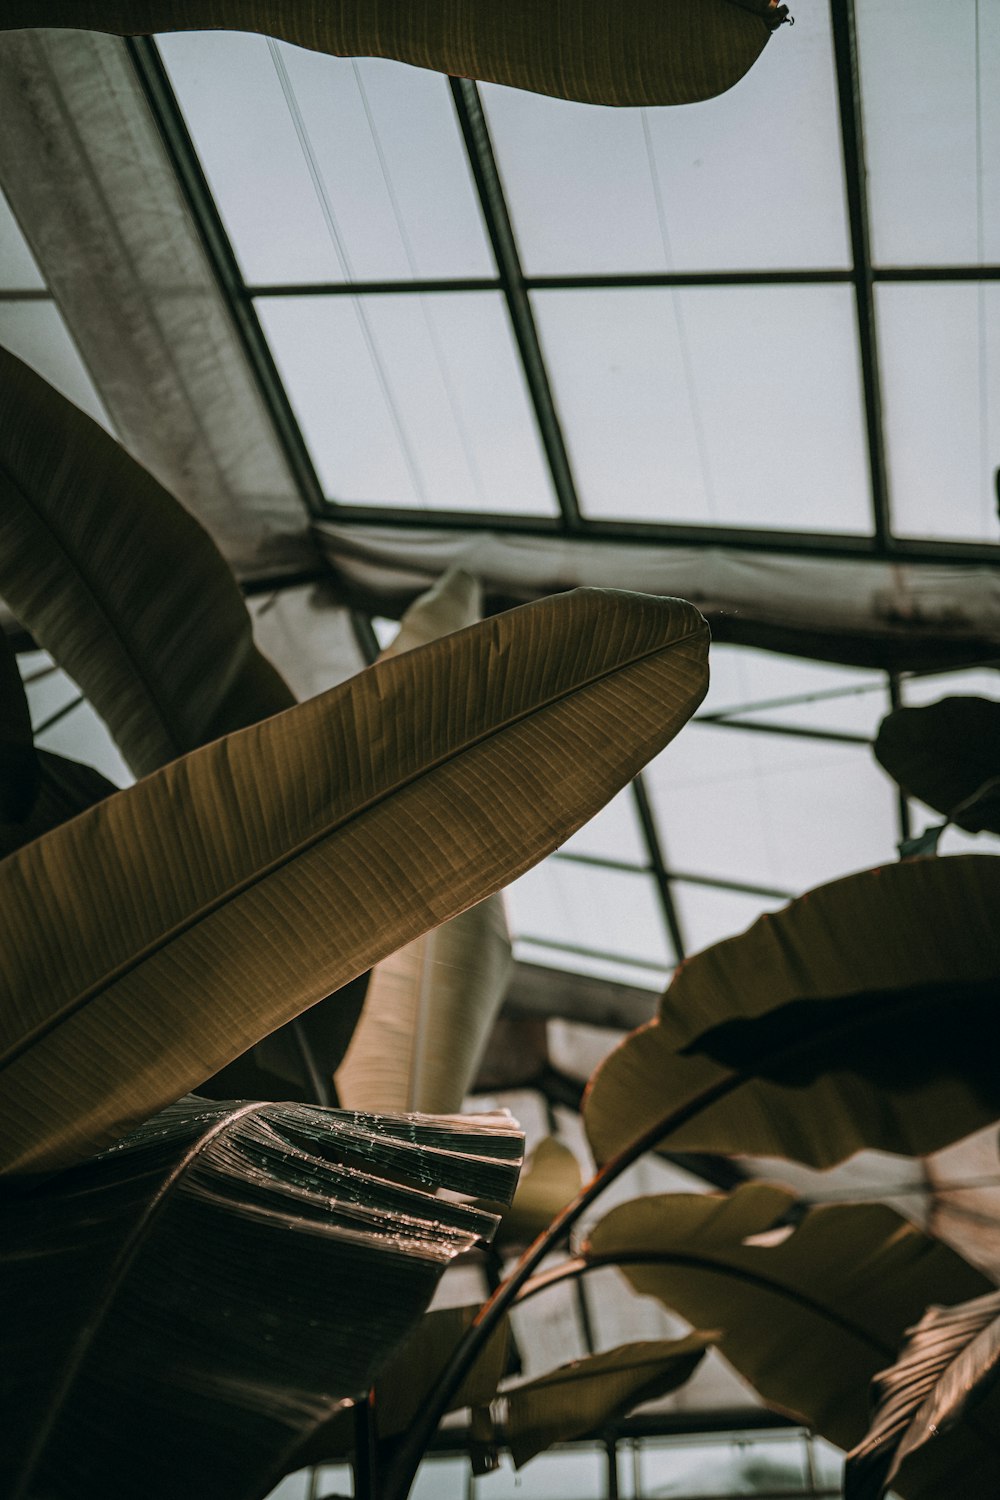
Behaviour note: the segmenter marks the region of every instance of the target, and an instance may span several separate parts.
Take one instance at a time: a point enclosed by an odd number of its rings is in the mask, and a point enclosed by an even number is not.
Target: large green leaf
[[[848,1455],[845,1472],[844,1500],[880,1500],[890,1486],[909,1500],[936,1500],[943,1495],[989,1496],[1000,1490],[1000,1295],[995,1292],[955,1307],[932,1307],[912,1330],[896,1364],[875,1378],[873,1425],[862,1443]]]
[[[557,846],[670,740],[704,697],[708,627],[690,604],[612,591],[581,590],[524,607],[370,669],[326,694],[179,759],[0,863],[0,977],[11,1000],[0,1017],[0,1111],[5,1169],[27,1171],[64,1165],[115,1138],[198,1083],[266,1034],[413,937],[493,892]]]
[[[387,957],[373,969],[361,1018],[336,1078],[338,1098],[348,1108],[445,1112],[459,1109],[476,1076],[478,1064],[503,1000],[513,962],[502,896],[498,893]],[[458,569],[449,571],[407,610],[396,638],[383,654],[383,659],[399,655],[475,623],[481,615],[481,589],[477,579]]]
[[[508,1434],[514,1465],[519,1467],[555,1443],[593,1432],[628,1413],[637,1406],[665,1395],[687,1382],[707,1350],[716,1340],[716,1334],[695,1332],[679,1340],[659,1340],[630,1343],[570,1363],[504,1393],[509,1403]]]
[[[437,1383],[479,1308],[469,1306],[437,1309],[424,1316],[403,1345],[382,1370],[375,1384],[375,1410],[379,1442],[392,1442],[408,1429]],[[490,1405],[508,1364],[510,1326],[506,1318],[496,1328],[449,1404],[449,1410]],[[316,1432],[295,1456],[296,1467],[345,1458],[354,1447],[353,1412],[342,1412]]]
[[[262,32],[310,48],[339,55],[388,57],[458,76],[485,79],[589,103],[655,105],[685,103],[717,95],[737,82],[758,58],[773,27],[786,17],[787,6],[773,7],[765,0],[562,0],[558,6],[515,0],[498,7],[492,0],[368,0],[361,6],[341,0],[124,0],[6,0],[0,19],[2,27],[73,27],[129,34],[220,28]]]
[[[418,1321],[445,1266],[495,1226],[489,1214],[387,1178],[389,1174],[469,1193],[509,1196],[516,1178],[522,1138],[507,1118],[366,1117],[289,1105],[215,1105],[189,1098],[171,1107],[114,1148],[49,1180],[6,1192],[0,1300],[5,1337],[2,1372],[5,1437],[0,1449],[0,1489],[6,1499],[84,1500],[97,1495],[173,1500],[180,1495],[252,1500],[274,1487],[306,1439],[346,1400],[360,1394]]]
[[[595,1075],[585,1106],[586,1127],[598,1159],[607,1160],[674,1107],[693,1106],[694,1118],[666,1138],[672,1148],[784,1156],[826,1167],[867,1146],[910,1155],[924,1155],[984,1126],[1000,1115],[1000,1075],[993,1065],[1000,995],[1000,860],[987,856],[919,859],[855,875],[820,888],[734,937],[686,961],[661,1002],[659,1019],[628,1037]],[[696,1106],[701,1091],[719,1086],[733,1069],[759,1075],[703,1110]]]
[[[113,793],[117,789],[92,767],[34,748],[29,707],[16,661],[4,634],[0,630],[0,859]]]
[[[1000,832],[1000,703],[972,696],[948,697],[930,706],[900,708],[883,719],[874,746],[875,757],[907,793],[920,799],[965,830]]]
[[[511,1204],[504,1212],[495,1238],[498,1245],[523,1247],[532,1242],[552,1221],[563,1208],[576,1197],[582,1185],[582,1174],[578,1160],[569,1147],[553,1137],[546,1137],[541,1140],[527,1159]]]
[[[932,1300],[944,1296],[962,1299],[982,1294],[988,1285],[978,1273],[883,1205],[825,1206],[809,1210],[796,1226],[779,1233],[795,1201],[793,1195],[773,1186],[750,1184],[723,1199],[715,1195],[667,1195],[632,1201],[615,1209],[591,1231],[583,1256],[657,1258],[657,1263],[623,1265],[623,1272],[638,1292],[655,1296],[697,1327],[720,1329],[719,1349],[767,1402],[801,1417],[840,1447],[851,1446],[867,1429],[867,1384],[895,1353],[905,1331]],[[749,1243],[757,1237],[773,1236],[777,1243]]]
[[[256,651],[243,598],[223,558],[199,523],[95,423],[6,351],[0,350],[0,594],[32,635],[66,669],[107,724],[136,775],[142,776],[193,748],[291,706],[294,697],[273,667]]]

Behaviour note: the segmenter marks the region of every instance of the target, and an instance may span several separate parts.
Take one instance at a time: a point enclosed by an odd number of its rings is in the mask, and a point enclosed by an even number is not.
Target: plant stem
[[[523,1254],[509,1277],[484,1304],[455,1350],[440,1379],[435,1392],[403,1440],[385,1476],[384,1500],[406,1500],[427,1446],[451,1400],[492,1333],[544,1257],[560,1245],[592,1202],[638,1158],[653,1148],[665,1137],[746,1082],[746,1074],[732,1071],[681,1106],[662,1117],[602,1167]]]

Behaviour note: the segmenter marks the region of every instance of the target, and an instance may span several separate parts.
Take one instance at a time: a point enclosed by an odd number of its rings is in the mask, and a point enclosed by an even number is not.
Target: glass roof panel
[[[998,526],[994,471],[1000,459],[1000,285],[993,282],[879,284],[877,292],[881,361],[884,374],[883,413],[890,478],[894,532],[900,535],[998,541]]]
[[[694,873],[726,877],[796,894],[843,874],[895,859],[897,836],[895,790],[866,747],[813,741],[693,723],[651,764],[647,774],[670,867]]]
[[[0,190],[0,290],[45,290],[45,282],[4,195]]]
[[[626,789],[620,793],[576,833],[570,837],[562,847],[564,853],[602,858],[614,859],[642,867],[648,865],[648,853],[643,838],[631,789]]]
[[[545,860],[507,887],[508,914],[513,936],[553,947],[579,948],[598,958],[603,954],[664,973],[674,963],[653,879],[644,874],[592,868],[555,857]],[[572,953],[564,953],[562,967],[575,968]]]
[[[962,264],[1000,261],[1000,7],[972,0],[868,0],[856,7],[874,259],[881,264]]]
[[[745,931],[762,913],[775,911],[785,904],[780,898],[759,896],[674,880],[671,887],[675,905],[689,953],[695,953],[721,940]]]
[[[114,429],[109,416],[60,313],[53,302],[36,300],[22,302],[0,300],[0,344],[31,367],[62,394],[113,433]]]
[[[754,723],[774,723],[818,730],[875,736],[880,720],[888,710],[888,685],[885,673],[858,668],[848,668],[744,648],[717,644],[711,648],[711,690],[699,714],[724,714]]]
[[[255,303],[327,495],[345,503],[554,515],[556,507],[501,295],[487,292],[406,296],[261,298]]]
[[[240,33],[174,33],[157,41],[246,280],[259,284],[331,281],[493,276],[497,273],[484,232],[446,81],[436,74],[379,59],[339,59]]]
[[[840,532],[871,532],[871,520],[852,296],[847,286],[826,285],[547,291],[532,296],[585,513],[595,518],[783,527]]]
[[[772,40],[757,64],[737,87],[715,99],[678,109],[620,110],[575,104],[488,84],[483,91],[492,137],[528,275],[845,266],[848,259],[836,93],[827,7],[815,5]]]

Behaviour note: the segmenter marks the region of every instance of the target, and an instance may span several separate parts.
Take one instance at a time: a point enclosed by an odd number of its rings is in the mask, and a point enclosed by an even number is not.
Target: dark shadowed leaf
[[[246,0],[6,0],[0,23],[5,27],[70,27],[125,33],[224,28],[266,33],[306,47],[339,55],[388,57],[458,76],[485,79],[566,98],[605,104],[678,104],[715,96],[735,84],[755,61],[788,7],[770,11],[766,0],[565,0],[556,7],[529,0],[511,0],[499,7],[490,0],[407,0],[369,0],[361,7],[328,0],[274,0],[250,5]]]
[[[840,1447],[850,1446],[867,1430],[867,1384],[895,1353],[906,1331],[931,1300],[947,1294],[958,1299],[983,1294],[988,1284],[977,1272],[883,1205],[822,1206],[811,1210],[773,1245],[748,1242],[788,1223],[795,1196],[772,1186],[751,1183],[725,1198],[709,1195],[648,1197],[617,1207],[591,1231],[583,1256],[658,1257],[665,1263],[622,1265],[623,1272],[637,1291],[656,1297],[696,1326],[720,1329],[718,1348],[769,1404],[798,1415]]]
[[[695,1101],[737,1066],[760,1075],[704,1109],[668,1137],[671,1148],[787,1157],[827,1167],[868,1146],[913,1156],[926,1154],[989,1124],[1000,1112],[1000,1084],[990,1062],[1000,1040],[1000,860],[987,856],[921,859],[855,875],[818,889],[734,937],[685,962],[663,998],[659,1020],[629,1036],[594,1077],[584,1109],[588,1132],[598,1158],[605,1161],[673,1108]]]
[[[496,890],[565,840],[670,740],[698,705],[706,688],[707,626],[688,604],[613,591],[581,590],[524,607],[380,664],[305,704],[189,754],[0,862],[0,979],[17,1001],[0,1015],[0,1111],[5,1169],[31,1172],[64,1165],[115,1139],[388,953]]]
[[[522,1139],[508,1118],[367,1117],[290,1105],[214,1105],[190,1097],[171,1107],[114,1148],[52,1179],[5,1188],[2,1293],[5,1439],[0,1456],[0,1489],[7,1500],[74,1500],[100,1494],[174,1500],[180,1495],[256,1500],[276,1484],[305,1440],[346,1400],[362,1392],[419,1319],[444,1268],[495,1225],[491,1216],[383,1175],[469,1193],[509,1196],[516,1178]]]
[[[20,823],[28,817],[37,798],[40,776],[34,748],[30,711],[13,650],[8,643],[5,633],[0,628],[0,819],[5,823]]]
[[[434,1388],[458,1344],[479,1309],[471,1306],[439,1309],[426,1314],[380,1374],[375,1384],[375,1405],[380,1442],[390,1442],[406,1431]],[[497,1328],[450,1403],[449,1410],[490,1405],[507,1368],[510,1334],[509,1323],[505,1318]],[[338,1414],[331,1422],[316,1432],[295,1458],[296,1467],[342,1459],[350,1453],[354,1445],[353,1414],[349,1411]]]
[[[878,761],[902,788],[971,833],[987,830],[1000,833],[1000,703],[971,696],[954,696],[928,706],[900,708],[883,719],[873,748]]]
[[[845,1472],[844,1500],[879,1500],[891,1486],[908,1500],[934,1500],[945,1494],[991,1497],[1000,1491],[1000,1295],[994,1292],[956,1307],[932,1306],[912,1330],[896,1364],[877,1376],[873,1386],[874,1416],[868,1436],[848,1456]]]
[[[0,631],[0,859],[112,794],[117,788],[93,768],[34,747],[29,707],[15,657],[2,631]]]
[[[74,679],[109,728],[136,775],[144,775],[195,747],[289,707],[295,699],[279,675],[255,648],[245,604],[229,568],[202,526],[101,428],[6,351],[0,349],[0,594],[32,635]]]
[[[696,1332],[678,1340],[641,1341],[620,1346],[564,1365],[548,1374],[504,1392],[509,1404],[508,1425],[509,1443],[516,1468],[554,1444],[596,1431],[642,1404],[668,1394],[686,1382],[694,1372],[707,1349],[717,1340],[715,1334]]]

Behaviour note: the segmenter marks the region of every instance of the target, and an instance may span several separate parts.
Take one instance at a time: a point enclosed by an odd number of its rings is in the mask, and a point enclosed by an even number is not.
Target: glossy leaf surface
[[[987,1289],[983,1277],[882,1205],[827,1206],[810,1210],[794,1228],[787,1223],[794,1196],[776,1187],[752,1183],[727,1197],[672,1195],[644,1198],[613,1209],[591,1232],[583,1255],[662,1257],[667,1263],[622,1266],[635,1290],[656,1297],[696,1326],[720,1329],[719,1349],[769,1404],[796,1414],[840,1447],[855,1443],[866,1429],[868,1381],[893,1358],[906,1329],[934,1298],[976,1296]],[[770,1245],[747,1241],[783,1228]]]
[[[3,26],[73,27],[127,34],[219,28],[261,32],[310,48],[339,55],[388,57],[458,76],[485,79],[584,102],[612,104],[678,104],[711,97],[734,85],[758,58],[778,17],[764,0],[644,0],[565,0],[558,8],[517,0],[498,8],[488,0],[372,0],[360,7],[337,0],[126,0],[7,0]]]
[[[273,1488],[306,1438],[348,1399],[361,1393],[419,1319],[444,1268],[496,1222],[477,1209],[433,1196],[435,1186],[508,1197],[516,1177],[522,1138],[508,1119],[380,1118],[295,1106],[212,1104],[188,1097],[105,1153],[48,1180],[5,1190],[2,1300],[6,1350],[3,1371],[5,1426],[0,1485],[6,1500],[41,1494],[71,1500],[98,1494],[161,1497],[212,1494],[216,1500],[255,1500]]]
[[[1000,859],[962,856],[915,860],[855,875],[821,888],[685,962],[662,1000],[659,1019],[628,1037],[596,1074],[584,1107],[588,1133],[599,1160],[606,1160],[673,1108],[696,1100],[738,1068],[755,1075],[668,1137],[671,1148],[783,1156],[826,1167],[866,1147],[922,1156],[982,1127],[1000,1115],[1000,1083],[991,1061],[1000,1031],[1000,930],[994,917],[1000,903]]]
[[[116,1138],[403,943],[493,892],[556,847],[671,739],[701,701],[706,685],[707,626],[689,604],[612,591],[579,591],[524,607],[370,669],[324,695],[185,756],[0,863],[0,977],[12,1001],[0,1020],[0,1111],[5,1169],[27,1171],[62,1166]]]

